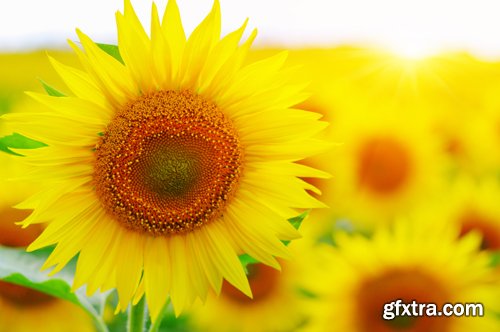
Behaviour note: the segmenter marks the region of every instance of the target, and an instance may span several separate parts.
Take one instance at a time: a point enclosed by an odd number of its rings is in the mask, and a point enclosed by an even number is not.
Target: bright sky
[[[431,53],[443,50],[467,50],[481,56],[500,59],[500,0],[221,0],[224,34],[239,27],[246,17],[250,17],[250,27],[259,29],[257,44],[264,45],[271,44],[290,47],[299,46],[331,46],[348,43],[377,45],[412,55]],[[116,33],[114,12],[123,8],[123,0],[0,0],[0,51],[11,51],[64,45],[67,38],[76,39],[75,26],[80,28],[98,42],[114,42]],[[186,30],[191,31],[210,9],[213,0],[178,0]],[[148,25],[152,0],[131,0],[144,24]],[[165,6],[166,0],[157,0],[157,4],[162,11]]]

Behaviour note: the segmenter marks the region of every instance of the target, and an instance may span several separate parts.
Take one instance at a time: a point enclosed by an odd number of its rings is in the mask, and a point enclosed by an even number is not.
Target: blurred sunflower
[[[323,188],[323,200],[333,207],[327,211],[317,211],[323,214],[329,214],[336,218],[346,219],[363,229],[371,229],[378,224],[387,222],[428,197],[440,185],[443,168],[446,164],[439,153],[438,147],[433,140],[429,119],[413,109],[403,110],[371,108],[368,104],[351,102],[351,106],[341,110],[342,114],[332,140],[341,143],[329,152],[310,160],[312,164],[319,165],[334,174],[334,178],[329,185]],[[365,113],[364,109],[371,109]]]
[[[77,30],[84,52],[70,41],[86,71],[81,71],[52,60],[54,67],[75,96],[61,97],[31,94],[39,102],[49,107],[50,111],[8,116],[12,129],[24,135],[45,142],[49,147],[26,152],[26,161],[36,167],[29,177],[42,183],[43,189],[17,207],[34,209],[34,213],[22,222],[24,226],[49,221],[46,231],[28,248],[32,250],[54,244],[58,244],[44,267],[55,266],[54,273],[63,268],[72,257],[79,253],[74,288],[87,284],[89,293],[116,287],[120,298],[119,306],[123,311],[132,300],[137,301],[145,294],[154,321],[169,296],[177,313],[198,298],[204,300],[210,287],[219,294],[223,278],[250,297],[252,292],[237,255],[245,252],[267,265],[279,268],[275,257],[288,257],[289,253],[281,241],[295,239],[300,234],[285,220],[297,214],[299,210],[325,206],[305,192],[316,189],[297,177],[324,177],[325,173],[294,163],[324,149],[326,144],[313,137],[326,126],[318,114],[290,108],[305,99],[304,84],[292,84],[293,71],[282,69],[286,56],[282,54],[244,66],[243,62],[256,33],[239,46],[246,24],[220,40],[220,8],[217,0],[211,12],[186,41],[176,2],[169,0],[161,24],[154,4],[152,11],[151,37],[147,35],[128,0],[123,14],[117,12],[118,46],[122,61],[109,55],[83,33]]]
[[[4,332],[29,332],[33,331],[50,332],[62,332],[66,331],[87,332],[95,331],[90,318],[82,309],[71,303],[28,288],[0,281],[0,331]],[[0,224],[0,232],[2,227]]]
[[[500,324],[496,314],[500,306],[500,288],[491,269],[487,255],[478,251],[481,239],[471,233],[457,241],[453,232],[446,233],[437,231],[428,223],[401,221],[397,220],[392,230],[385,228],[377,230],[372,239],[356,235],[351,237],[339,233],[335,238],[339,248],[325,247],[322,255],[326,258],[321,266],[321,273],[313,280],[321,300],[316,310],[318,317],[311,326],[311,331],[394,332],[398,331],[419,332],[441,332],[498,331]],[[400,299],[407,304],[414,300],[419,303],[436,303],[439,309],[445,303],[484,303],[485,312],[483,317],[407,317],[401,316],[391,320],[383,320],[384,304]]]
[[[198,331],[208,331],[232,332],[237,331],[245,332],[256,331],[295,331],[308,320],[310,315],[308,302],[302,287],[304,278],[310,263],[307,259],[310,255],[312,249],[302,243],[294,243],[290,244],[294,257],[294,261],[282,262],[281,272],[260,263],[248,265],[248,278],[254,297],[250,299],[228,283],[223,284],[221,296],[217,298],[213,296],[208,299],[204,306],[197,308],[191,312],[191,317]]]
[[[466,119],[461,122],[462,126],[457,133],[457,137],[461,134],[464,138],[464,143],[463,152],[460,156],[464,156],[461,161],[466,171],[470,169],[476,174],[481,176],[485,173],[492,173],[496,174],[500,168],[500,152],[498,148],[500,144],[500,99],[498,95],[500,84],[496,78],[494,84],[480,84],[484,91],[480,99],[483,103],[482,107],[477,109],[471,120]],[[489,71],[491,77],[497,78],[500,73],[500,63],[497,62],[487,63]],[[470,129],[468,122],[471,122]]]
[[[440,110],[438,106],[432,120],[436,135],[441,147],[442,153],[448,157],[456,171],[468,173],[480,177],[486,174],[496,173],[500,167],[500,154],[497,148],[500,143],[500,117],[498,111],[489,103],[484,95],[476,94],[476,104],[469,105],[466,103],[461,104],[459,99],[454,106],[444,107],[444,110]],[[475,80],[473,76],[470,79],[478,86],[487,91],[490,85],[487,80]],[[493,76],[491,72],[489,76]],[[432,109],[430,105],[428,109]]]
[[[22,286],[0,281],[0,331],[21,332],[40,331],[45,332],[70,331],[93,331],[90,317],[82,310],[73,304]],[[27,230],[23,230],[14,224],[30,214],[31,210],[18,210],[11,207],[29,194],[30,189],[17,183],[5,181],[5,177],[1,177],[0,182],[0,229],[0,246],[17,247],[24,247],[33,241],[43,231],[39,224]],[[5,174],[13,174],[21,172],[19,166],[12,157],[0,151],[0,170]],[[66,319],[61,319],[62,315]]]
[[[446,186],[446,192],[439,195],[446,198],[435,201],[435,204],[429,203],[426,207],[422,206],[417,211],[421,218],[429,219],[433,217],[438,216],[446,223],[443,227],[450,226],[457,232],[459,236],[463,236],[471,232],[476,232],[481,235],[482,240],[481,249],[486,250],[491,252],[500,250],[500,206],[498,203],[500,200],[500,185],[496,176],[484,176],[477,179],[465,174],[459,174],[450,186]]]

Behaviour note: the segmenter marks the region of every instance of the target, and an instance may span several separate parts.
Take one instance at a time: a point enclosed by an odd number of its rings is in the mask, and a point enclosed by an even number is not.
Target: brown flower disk
[[[94,180],[96,192],[109,215],[126,227],[136,231],[149,233],[155,236],[166,236],[185,233],[202,226],[220,217],[239,180],[243,155],[239,140],[232,123],[216,105],[189,91],[160,91],[144,95],[129,104],[111,121],[96,148],[95,155]]]
[[[362,146],[359,156],[358,175],[361,185],[375,193],[381,195],[390,195],[402,188],[409,178],[411,170],[411,163],[410,156],[404,146],[399,142],[389,137],[377,137],[368,141]]]

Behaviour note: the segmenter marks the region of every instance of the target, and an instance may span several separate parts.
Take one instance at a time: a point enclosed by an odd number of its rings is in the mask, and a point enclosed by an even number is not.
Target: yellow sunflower
[[[439,147],[435,142],[429,118],[412,109],[399,109],[370,107],[369,103],[350,101],[351,105],[345,104],[345,108],[337,111],[341,113],[330,139],[339,145],[322,155],[308,160],[312,165],[320,165],[330,172],[334,177],[330,183],[323,187],[323,199],[330,205],[332,209],[317,212],[323,215],[327,214],[335,219],[347,219],[357,226],[368,230],[381,223],[386,223],[429,197],[440,184],[446,163],[439,151]]]
[[[453,232],[436,231],[429,223],[413,220],[395,222],[393,229],[380,228],[371,239],[360,236],[350,236],[337,235],[338,248],[326,247],[320,273],[313,280],[320,298],[316,311],[318,315],[310,327],[312,331],[389,332],[457,332],[480,331],[489,332],[498,331],[500,324],[497,315],[500,305],[500,288],[485,253],[478,250],[481,242],[480,237],[470,234],[457,241]],[[439,311],[444,303],[480,303],[484,305],[484,317],[466,317],[400,316],[391,318],[390,313],[383,317],[386,304],[401,299],[406,304],[415,301],[419,303],[435,303]],[[389,312],[395,313],[394,308],[387,308]]]
[[[152,10],[151,36],[145,32],[130,3],[126,0],[124,14],[117,12],[118,46],[122,61],[111,56],[84,34],[77,30],[83,50],[70,41],[86,71],[81,71],[52,60],[53,65],[74,96],[63,97],[30,94],[51,111],[8,116],[11,127],[21,134],[48,143],[48,148],[27,151],[26,161],[36,167],[29,177],[41,181],[44,189],[17,206],[34,209],[34,213],[23,222],[23,226],[49,221],[46,231],[28,248],[33,250],[50,245],[57,245],[44,267],[55,266],[54,273],[64,267],[71,258],[79,253],[74,284],[75,289],[87,283],[88,293],[117,287],[120,299],[119,307],[124,310],[132,300],[138,301],[145,294],[154,321],[169,295],[177,313],[198,298],[205,299],[210,287],[219,294],[223,278],[250,297],[251,291],[237,254],[246,253],[267,265],[278,268],[276,257],[288,257],[289,253],[281,241],[298,238],[299,234],[286,220],[302,210],[324,206],[305,191],[315,189],[298,177],[324,177],[325,173],[295,163],[325,148],[325,143],[313,137],[326,126],[318,114],[291,108],[305,98],[303,83],[293,83],[293,72],[282,68],[287,55],[283,53],[255,63],[243,65],[248,50],[256,34],[255,30],[246,41],[239,44],[246,25],[220,39],[220,12],[218,0],[204,21],[186,39],[175,0],[169,1],[161,23],[155,4]]]
[[[459,174],[452,184],[446,187],[446,192],[439,195],[446,198],[435,201],[434,204],[428,204],[426,208],[420,207],[417,212],[421,218],[429,219],[433,216],[439,216],[443,221],[443,227],[450,227],[462,237],[470,232],[477,232],[482,237],[481,249],[492,252],[500,250],[500,206],[498,203],[500,200],[500,184],[496,176],[484,176],[476,179],[466,174]]]
[[[310,264],[307,258],[311,256],[311,246],[293,242],[290,246],[295,256],[293,261],[282,262],[282,270],[278,271],[260,263],[248,265],[248,278],[253,294],[253,299],[249,298],[228,283],[224,283],[220,297],[211,296],[203,306],[199,306],[190,312],[190,317],[196,330],[203,331],[212,331],[229,332],[240,331],[244,332],[257,331],[295,331],[302,325],[306,323],[310,315],[307,298],[304,294],[303,284],[304,272],[309,268]]]
[[[81,309],[69,302],[61,300],[34,290],[2,281],[0,281],[0,332],[13,332],[48,331],[52,332],[63,331],[93,331],[90,317]],[[17,183],[7,182],[3,176],[0,180],[0,227],[0,246],[17,247],[23,247],[29,245],[43,231],[39,224],[24,230],[14,224],[27,217],[31,211],[13,209],[11,205],[17,203],[30,192],[30,189]],[[0,151],[0,171],[11,174],[20,172],[19,165],[15,163],[12,157]],[[66,319],[61,319],[62,315]]]

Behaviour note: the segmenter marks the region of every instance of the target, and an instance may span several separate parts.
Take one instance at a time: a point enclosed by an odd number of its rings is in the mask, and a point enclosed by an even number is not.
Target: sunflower
[[[346,219],[362,229],[373,229],[377,224],[390,222],[394,217],[404,213],[424,200],[440,186],[443,172],[447,164],[439,152],[439,146],[435,143],[429,118],[413,109],[400,109],[371,107],[364,101],[350,101],[345,107],[337,110],[339,114],[336,128],[330,137],[332,141],[340,143],[335,148],[317,157],[307,160],[313,165],[320,165],[334,175],[333,182],[322,187],[324,201],[331,205],[331,210],[318,211],[324,219],[326,213],[334,220]],[[370,108],[370,112],[364,111]]]
[[[28,163],[36,167],[29,177],[42,183],[43,189],[17,207],[34,209],[34,213],[22,222],[24,226],[48,221],[48,226],[40,237],[30,245],[29,250],[57,244],[44,267],[55,266],[53,274],[64,267],[71,258],[78,254],[74,290],[87,283],[88,293],[116,288],[120,296],[119,308],[124,310],[131,301],[139,301],[145,293],[151,316],[155,320],[169,296],[177,314],[197,298],[205,299],[210,288],[219,293],[224,279],[250,297],[251,291],[238,254],[247,253],[265,264],[278,269],[279,264],[275,257],[288,257],[289,253],[281,240],[295,239],[300,235],[287,220],[302,210],[325,206],[305,191],[316,189],[298,177],[325,177],[325,173],[297,164],[297,161],[323,150],[327,144],[313,137],[326,126],[318,114],[291,108],[307,96],[303,93],[304,83],[293,83],[293,71],[282,69],[287,55],[282,53],[261,61],[244,65],[245,56],[256,34],[255,30],[245,42],[239,43],[246,25],[220,39],[220,8],[217,0],[206,18],[186,40],[176,3],[169,0],[161,24],[156,6],[152,8],[151,36],[145,32],[130,3],[126,0],[124,14],[117,12],[119,59],[108,54],[81,31],[77,31],[83,50],[70,42],[86,70],[82,71],[51,60],[73,96],[57,97],[31,93],[31,96],[51,110],[7,116],[11,127],[21,134],[47,143],[49,147],[25,152]]]
[[[482,240],[481,249],[489,252],[500,251],[500,207],[498,203],[500,199],[500,185],[497,177],[489,175],[478,178],[474,178],[466,174],[458,174],[455,180],[446,189],[446,193],[440,195],[447,198],[434,202],[437,204],[429,204],[425,210],[422,206],[416,213],[422,218],[428,219],[432,216],[437,216],[444,221],[444,227],[450,227],[462,237],[470,232],[476,232],[481,235]]]
[[[500,307],[499,296],[500,289],[486,254],[478,250],[481,241],[480,237],[470,234],[457,241],[453,232],[436,231],[430,223],[413,220],[398,220],[392,229],[382,227],[376,231],[372,239],[360,236],[346,236],[338,234],[335,239],[339,248],[325,247],[324,258],[320,273],[313,280],[320,298],[316,311],[318,317],[310,327],[312,331],[390,332],[395,331],[428,332],[497,331],[500,326],[496,313]],[[484,307],[484,317],[464,317],[400,316],[391,320],[383,318],[384,305],[400,299],[405,303],[415,301],[419,303],[435,303],[441,311],[443,303],[482,303]]]
[[[248,276],[254,299],[250,299],[228,283],[224,283],[220,297],[211,296],[203,306],[199,306],[189,313],[195,330],[204,331],[219,331],[224,332],[243,331],[295,331],[302,325],[306,323],[310,315],[308,301],[303,284],[304,273],[310,266],[308,259],[312,254],[312,247],[296,241],[289,245],[295,256],[294,261],[282,262],[281,272],[260,263],[248,265]]]
[[[24,332],[35,331],[49,331],[53,332],[62,331],[93,331],[92,323],[89,316],[82,310],[73,304],[22,286],[0,281],[0,331]],[[0,182],[1,189],[0,193],[0,246],[17,247],[23,247],[35,240],[42,230],[39,224],[27,230],[23,230],[14,223],[27,217],[31,211],[13,209],[11,205],[17,203],[31,191],[28,187],[12,182],[7,182],[3,176]],[[0,163],[2,172],[11,174],[20,172],[19,164],[15,163],[13,158],[0,151]],[[65,319],[60,318],[64,315]]]

